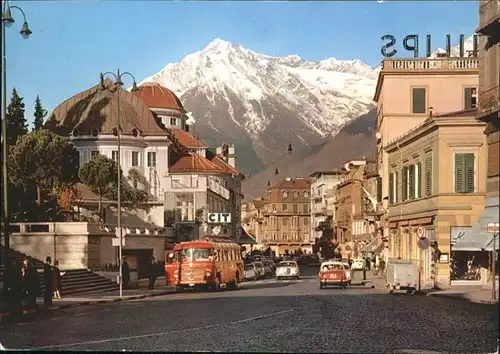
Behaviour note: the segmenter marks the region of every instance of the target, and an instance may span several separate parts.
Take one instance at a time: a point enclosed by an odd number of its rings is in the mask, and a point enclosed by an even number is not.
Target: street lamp
[[[100,82],[99,89],[102,90],[106,89],[104,79],[105,75],[110,75],[115,78],[115,84],[117,87],[116,93],[117,97],[117,145],[117,161],[118,165],[117,172],[117,228],[119,231],[119,277],[120,297],[124,296],[123,295],[122,258],[122,252],[123,232],[121,226],[121,160],[120,156],[121,146],[121,135],[120,112],[120,90],[123,85],[122,77],[126,75],[130,76],[133,80],[132,92],[138,92],[139,90],[137,86],[135,77],[129,72],[120,73],[119,68],[116,73],[110,72],[100,73]]]
[[[2,101],[2,161],[3,195],[3,210],[4,218],[3,223],[4,245],[4,253],[3,257],[6,263],[7,262],[10,247],[9,232],[8,193],[8,169],[7,158],[8,154],[7,131],[7,122],[6,120],[7,112],[6,57],[6,28],[11,26],[15,21],[10,10],[17,9],[23,16],[24,22],[20,33],[24,39],[27,39],[32,33],[28,25],[24,11],[19,6],[10,6],[7,0],[5,1],[1,16],[2,24]],[[9,279],[4,274],[3,279],[4,284],[3,288],[5,292],[8,287],[7,284]],[[5,273],[7,268],[3,268]]]

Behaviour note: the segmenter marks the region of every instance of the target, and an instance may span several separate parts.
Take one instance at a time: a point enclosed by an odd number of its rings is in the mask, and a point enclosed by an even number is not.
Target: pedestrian
[[[43,270],[44,283],[45,287],[44,292],[44,305],[47,306],[51,306],[52,304],[53,288],[52,289],[53,281],[53,270],[51,264],[52,261],[50,256],[47,256],[46,259]]]
[[[127,261],[127,257],[125,257],[123,258],[122,267],[122,271],[123,287],[127,288],[130,281],[130,269],[129,265]]]
[[[36,299],[40,293],[40,276],[30,256],[27,261],[27,265],[26,267],[24,280],[28,306],[31,309],[37,309],[37,303]]]
[[[62,290],[62,281],[61,279],[63,275],[64,277],[65,272],[61,272],[59,268],[59,264],[58,260],[55,260],[53,270],[53,276],[52,280],[53,294],[55,298],[61,300],[61,296],[60,293]]]
[[[6,269],[5,269],[7,284],[6,301],[11,313],[15,315],[19,314],[21,310],[22,290],[22,281],[23,283],[21,266],[15,262],[9,257],[6,261]]]
[[[367,270],[369,267],[369,260],[365,258],[365,261],[362,270],[363,276],[363,280],[366,280],[366,274]]]
[[[148,289],[152,290],[153,289],[154,289],[155,284],[157,275],[155,262],[155,258],[152,256],[148,265],[148,274],[149,282]]]

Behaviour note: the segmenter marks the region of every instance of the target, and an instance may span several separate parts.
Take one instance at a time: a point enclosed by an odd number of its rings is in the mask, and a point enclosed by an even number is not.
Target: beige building
[[[453,248],[465,251],[493,250],[493,233],[488,233],[487,228],[489,223],[499,223],[500,205],[500,128],[500,2],[497,0],[479,1],[479,27],[476,32],[480,34],[479,39],[479,99],[477,119],[486,123],[485,135],[487,136],[488,156],[485,209],[478,222],[469,229],[465,233]],[[497,232],[495,249],[498,250],[499,242]]]
[[[382,186],[381,190],[384,209],[387,209],[387,198],[389,194],[389,173],[390,167],[386,148],[391,141],[415,128],[424,122],[432,112],[436,115],[443,113],[475,108],[477,104],[478,66],[478,59],[474,57],[468,58],[446,58],[430,59],[426,58],[396,59],[388,59],[384,60],[377,84],[374,99],[378,106],[377,139],[377,162],[379,175],[382,179]],[[383,216],[384,230],[384,237],[389,237],[389,231],[386,218]]]
[[[265,205],[265,201],[260,199],[256,200],[253,200],[242,205],[242,211],[241,215],[242,225],[245,232],[255,239],[257,245],[261,244],[263,239],[264,233],[264,228],[262,212]]]
[[[333,220],[335,220],[335,212],[334,201],[335,195],[334,190],[339,183],[340,183],[341,171],[337,169],[329,171],[319,171],[315,172],[310,175],[311,181],[311,203],[310,207],[311,211],[311,229],[310,236],[316,238],[321,238],[324,233],[331,234],[326,236],[330,236],[333,232]]]
[[[265,200],[265,208],[262,212],[264,219],[264,237],[262,242],[278,254],[283,254],[287,251],[291,253],[300,250],[303,252],[312,252],[312,244],[310,232],[310,192],[311,184],[308,179],[300,178],[286,178],[286,179],[268,187]]]
[[[421,288],[435,287],[444,288],[450,287],[450,264],[451,246],[450,231],[455,227],[467,227],[476,222],[483,210],[486,185],[486,146],[483,132],[485,124],[474,119],[476,111],[472,109],[453,113],[430,116],[421,124],[386,145],[385,149],[389,170],[388,189],[390,241],[391,256],[414,261],[420,265],[421,273]],[[422,238],[438,243],[433,247],[427,247],[418,241]]]

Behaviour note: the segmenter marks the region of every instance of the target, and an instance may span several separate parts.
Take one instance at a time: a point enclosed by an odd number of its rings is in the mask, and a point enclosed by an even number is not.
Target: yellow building
[[[421,267],[421,288],[437,287],[450,288],[450,263],[451,247],[450,232],[452,227],[467,227],[476,222],[483,210],[486,186],[486,140],[483,133],[485,125],[475,119],[476,110],[473,109],[428,117],[421,124],[386,145],[388,168],[388,202],[390,238],[389,242],[393,257],[415,261]],[[434,247],[425,247],[418,241],[423,238],[438,244]]]

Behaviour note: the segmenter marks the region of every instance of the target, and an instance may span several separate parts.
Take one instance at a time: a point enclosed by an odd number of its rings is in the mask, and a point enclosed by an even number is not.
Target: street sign
[[[417,236],[422,239],[425,239],[426,237],[426,231],[424,227],[421,226],[417,228]]]
[[[417,242],[419,248],[423,250],[425,250],[429,248],[430,246],[430,241],[424,237]]]
[[[216,235],[215,236],[219,235],[222,230],[220,226],[216,226],[212,228],[212,234]]]
[[[490,233],[499,233],[500,231],[500,223],[488,223],[487,227],[487,231]]]
[[[120,238],[112,238],[112,246],[115,247],[119,247],[120,245]],[[125,238],[122,237],[122,247],[126,246],[125,245]]]
[[[118,228],[118,226],[115,230],[115,236],[118,238],[120,238],[120,234],[121,232],[121,236],[124,238],[126,234],[126,230],[123,228]]]
[[[208,223],[231,223],[231,214],[229,213],[208,213],[207,220]]]

